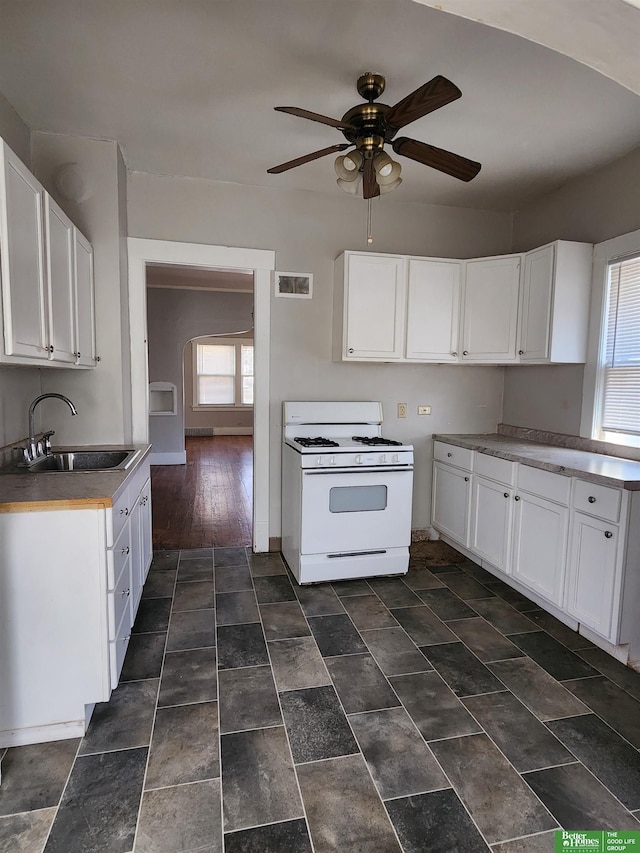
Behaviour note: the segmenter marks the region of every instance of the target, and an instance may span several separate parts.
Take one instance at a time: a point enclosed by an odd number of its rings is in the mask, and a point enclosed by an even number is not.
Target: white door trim
[[[250,249],[128,237],[129,291],[131,365],[132,425],[133,441],[137,443],[149,443],[148,412],[148,370],[146,292],[146,263],[159,263],[189,265],[220,269],[239,269],[254,272],[254,337],[255,359],[254,427],[253,528],[253,550],[258,553],[269,550],[269,392],[270,340],[270,295],[271,273],[275,268],[275,251]]]

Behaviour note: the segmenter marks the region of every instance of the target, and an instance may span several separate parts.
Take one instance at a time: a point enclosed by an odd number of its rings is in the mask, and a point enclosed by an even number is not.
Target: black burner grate
[[[305,447],[337,447],[339,446],[338,442],[322,437],[294,437],[294,441]]]
[[[401,446],[402,442],[381,437],[374,437],[352,436],[353,441],[364,444],[368,446]]]

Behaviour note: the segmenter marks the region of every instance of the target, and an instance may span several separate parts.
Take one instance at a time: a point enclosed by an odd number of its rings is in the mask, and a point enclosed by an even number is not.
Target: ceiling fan
[[[333,145],[270,168],[267,173],[278,174],[330,154],[355,146],[354,150],[337,158],[335,165],[339,185],[348,192],[356,195],[361,182],[363,198],[369,199],[391,190],[401,183],[401,167],[383,149],[388,142],[395,153],[438,170],[466,182],[472,180],[481,169],[481,164],[440,148],[406,137],[394,138],[401,128],[461,97],[461,90],[447,79],[438,75],[392,106],[375,101],[385,90],[385,77],[376,73],[365,73],[357,79],[357,92],[367,101],[351,108],[338,120],[297,107],[277,106],[275,110],[328,125],[341,131],[348,142]]]

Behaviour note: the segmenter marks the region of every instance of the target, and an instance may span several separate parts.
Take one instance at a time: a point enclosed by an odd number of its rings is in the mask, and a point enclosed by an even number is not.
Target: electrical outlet
[[[407,403],[398,403],[397,408],[397,418],[407,418]]]
[[[417,411],[418,415],[431,415],[432,410],[431,406],[425,405],[421,405],[423,406],[418,406],[418,407]]]

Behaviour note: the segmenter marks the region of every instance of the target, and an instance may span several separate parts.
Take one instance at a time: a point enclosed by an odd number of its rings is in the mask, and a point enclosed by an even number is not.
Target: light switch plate
[[[432,407],[428,405],[421,405],[423,406],[418,406],[418,415],[431,415],[432,411]]]

